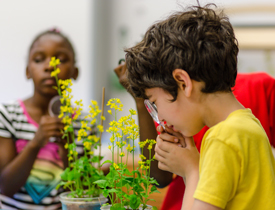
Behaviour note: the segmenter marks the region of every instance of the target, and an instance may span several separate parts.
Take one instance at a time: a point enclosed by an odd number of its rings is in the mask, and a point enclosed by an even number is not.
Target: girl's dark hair
[[[30,52],[33,47],[33,46],[37,40],[43,36],[48,34],[52,34],[57,35],[63,38],[66,43],[67,43],[71,50],[73,54],[74,62],[76,56],[74,48],[71,42],[67,36],[66,36],[61,32],[57,29],[55,28],[48,30],[40,33],[35,37],[30,46],[29,51]]]
[[[237,64],[238,44],[234,34],[233,28],[228,19],[223,13],[217,14],[214,10],[210,8],[211,4],[204,7],[196,6],[185,12],[177,12],[171,15],[168,19],[156,23],[148,29],[142,41],[135,46],[125,50],[126,54],[126,63],[128,70],[128,77],[131,89],[136,96],[146,98],[145,89],[156,87],[162,88],[173,96],[175,101],[177,97],[178,86],[171,73],[177,68],[185,70],[189,75],[192,80],[205,82],[205,86],[201,91],[205,93],[211,93],[220,91],[227,92],[235,85],[235,81],[237,74]]]

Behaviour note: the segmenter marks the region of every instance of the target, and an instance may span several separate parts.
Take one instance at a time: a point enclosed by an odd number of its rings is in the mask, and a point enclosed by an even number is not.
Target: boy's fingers
[[[164,171],[169,171],[169,170],[168,166],[164,163],[160,161],[158,163],[158,168]]]
[[[183,135],[180,133],[176,131],[175,131],[171,128],[169,128],[166,124],[165,126],[165,130],[168,134],[169,133],[178,138],[180,138],[184,139]]]
[[[160,134],[159,133],[160,138],[165,141],[173,143],[177,143],[181,141],[176,137],[168,133],[164,132]]]
[[[158,162],[159,161],[163,162],[165,159],[165,157],[160,154],[156,152],[155,154],[155,158]]]
[[[182,147],[186,147],[186,145],[185,138],[179,138],[179,143]]]
[[[181,133],[174,131],[172,130],[174,129],[168,128],[166,125],[165,131],[162,126],[159,125],[157,128],[160,133],[161,131],[161,134],[160,135],[163,140],[173,143],[178,143],[182,145],[182,147],[186,147],[185,139]]]
[[[169,145],[167,144],[170,144],[166,142],[158,135],[156,140],[157,142],[155,147],[155,151],[160,150],[164,152],[169,152]]]
[[[165,131],[164,130],[162,126],[160,125],[157,126],[157,131],[161,133]]]

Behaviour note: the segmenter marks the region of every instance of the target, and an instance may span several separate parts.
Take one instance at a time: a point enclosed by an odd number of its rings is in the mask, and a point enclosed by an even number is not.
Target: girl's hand
[[[41,121],[40,119],[39,127],[37,131],[33,140],[33,143],[35,143],[37,147],[41,148],[47,144],[49,140],[50,137],[56,137],[57,139],[61,139],[62,135],[63,135],[61,131],[63,130],[64,126],[64,125],[58,117],[46,116],[42,116]]]
[[[161,125],[160,124],[157,128],[157,131],[160,132],[160,138],[166,141],[177,144],[180,147],[186,147],[185,139],[183,135],[179,132],[177,132],[165,125],[165,131]]]
[[[164,137],[164,133],[161,133],[157,138],[157,143],[155,147],[155,158],[159,161],[158,165],[159,169],[166,171],[169,171],[185,178],[190,176],[194,173],[198,173],[199,163],[199,153],[195,145],[194,141],[192,137],[185,137],[184,136],[185,140],[186,147],[180,147],[176,144],[169,142],[168,142],[161,137]]]
[[[121,85],[135,98],[131,91],[129,89],[129,84],[127,76],[127,68],[125,62],[122,62],[121,64],[114,69],[114,71],[116,74],[118,78]]]

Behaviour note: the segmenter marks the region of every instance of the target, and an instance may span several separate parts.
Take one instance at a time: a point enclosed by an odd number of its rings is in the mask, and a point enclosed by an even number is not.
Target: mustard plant
[[[96,101],[92,100],[89,106],[89,111],[85,117],[82,116],[83,105],[82,100],[75,101],[72,105],[72,99],[73,99],[71,86],[73,85],[71,79],[62,80],[57,77],[61,70],[57,66],[61,62],[53,57],[49,63],[54,69],[51,74],[52,77],[55,77],[57,85],[55,88],[59,95],[61,104],[59,118],[62,118],[62,122],[64,123],[63,136],[62,138],[66,138],[67,142],[64,147],[68,150],[68,166],[61,175],[62,181],[57,187],[58,188],[62,186],[66,189],[67,188],[71,191],[70,196],[74,197],[84,197],[91,196],[96,197],[100,195],[102,191],[94,182],[103,178],[104,176],[103,172],[100,168],[101,162],[100,162],[103,157],[94,153],[101,143],[100,137],[104,127],[98,123],[100,117],[100,120],[105,120],[104,116],[100,115],[101,111]],[[82,142],[84,153],[81,157],[78,155],[76,141]],[[77,135],[75,135],[73,125],[79,122],[79,116],[81,119],[81,127],[78,131]]]
[[[106,131],[111,134],[110,141],[108,148],[111,150],[112,156],[112,160],[105,161],[104,163],[110,163],[110,172],[101,180],[95,181],[96,184],[103,189],[103,195],[107,197],[109,194],[111,203],[104,204],[102,206],[111,205],[110,209],[113,210],[138,209],[141,207],[146,210],[147,206],[147,202],[153,199],[149,199],[149,195],[155,192],[158,192],[155,186],[158,184],[156,180],[150,177],[150,168],[151,162],[155,159],[151,155],[151,151],[156,141],[154,140],[147,140],[144,142],[139,143],[142,151],[145,146],[147,146],[151,156],[146,160],[145,156],[141,153],[139,163],[137,168],[135,168],[135,142],[139,137],[139,128],[132,116],[136,115],[136,111],[132,109],[129,110],[130,114],[117,119],[118,112],[121,111],[123,106],[119,99],[115,98],[109,100],[107,104],[111,109],[107,111],[115,118],[109,123],[110,127]],[[132,171],[129,171],[128,166],[128,158],[131,154],[133,167]],[[153,207],[154,210],[157,208]]]

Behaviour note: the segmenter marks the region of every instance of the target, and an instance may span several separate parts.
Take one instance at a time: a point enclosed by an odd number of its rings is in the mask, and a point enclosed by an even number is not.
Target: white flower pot
[[[76,198],[68,197],[68,194],[71,192],[65,192],[61,194],[60,195],[60,200],[62,204],[62,210],[100,210],[101,205],[107,202],[108,200],[107,198],[102,195],[99,197],[92,197]]]

